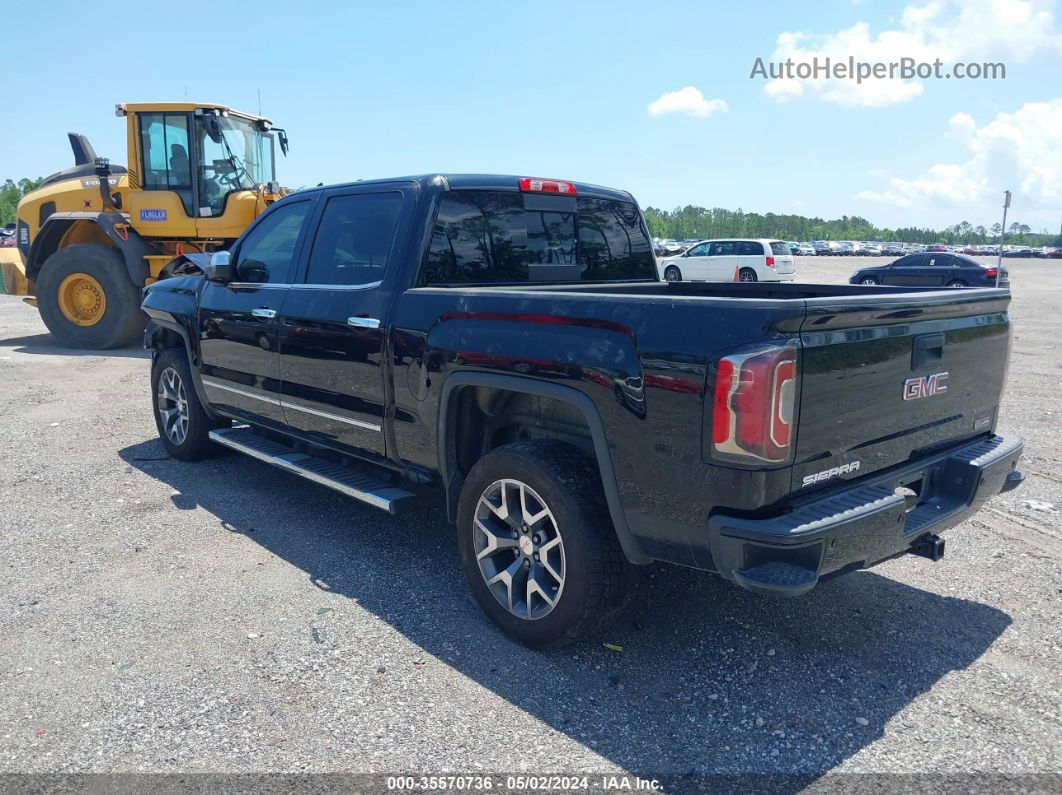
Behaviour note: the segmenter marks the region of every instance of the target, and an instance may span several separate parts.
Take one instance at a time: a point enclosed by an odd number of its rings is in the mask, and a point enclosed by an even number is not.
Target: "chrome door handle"
[[[380,326],[380,320],[374,318],[362,317],[349,317],[347,321],[348,326],[359,328],[374,329],[378,329]]]
[[[276,310],[262,307],[264,308],[256,308],[251,310],[252,316],[260,318],[271,319],[275,318],[276,314]]]

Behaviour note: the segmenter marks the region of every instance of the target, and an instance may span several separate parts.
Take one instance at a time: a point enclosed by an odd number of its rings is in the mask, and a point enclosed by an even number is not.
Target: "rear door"
[[[808,314],[801,328],[800,406],[793,487],[799,490],[807,477],[841,465],[858,463],[845,477],[858,477],[993,430],[1003,385],[1009,346],[1008,294],[994,289],[890,296],[808,299]]]
[[[923,272],[925,278],[918,283],[930,286],[944,286],[958,277],[957,267],[958,261],[954,255],[947,253],[935,253],[927,255],[927,266]]]
[[[280,315],[280,371],[284,411],[288,424],[321,445],[380,457],[385,454],[384,420],[387,343],[386,317],[393,291],[394,269],[403,218],[407,217],[416,195],[408,185],[378,186],[324,192],[319,217],[302,278],[292,288]]]
[[[233,252],[235,279],[228,283],[207,282],[199,302],[199,323],[202,382],[213,405],[255,423],[284,423],[284,417],[279,398],[280,377],[278,352],[279,330],[278,316],[289,293],[314,202],[312,198],[279,203],[259,219],[242,238]]]
[[[710,244],[705,280],[714,282],[735,281],[734,276],[738,261],[738,241],[717,241]]]
[[[735,263],[739,270],[746,268],[753,270],[759,280],[770,280],[774,278],[773,273],[767,273],[765,248],[759,241],[737,241],[735,245],[736,262]],[[731,269],[731,278],[734,273]]]

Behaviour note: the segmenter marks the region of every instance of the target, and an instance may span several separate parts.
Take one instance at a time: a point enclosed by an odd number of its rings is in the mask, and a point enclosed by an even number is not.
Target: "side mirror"
[[[222,128],[218,116],[211,114],[203,116],[204,127],[208,135],[214,143],[221,144],[222,140]]]
[[[230,252],[226,251],[218,251],[211,254],[209,260],[204,269],[205,273],[207,279],[214,282],[225,283],[230,282],[233,277],[233,269]]]

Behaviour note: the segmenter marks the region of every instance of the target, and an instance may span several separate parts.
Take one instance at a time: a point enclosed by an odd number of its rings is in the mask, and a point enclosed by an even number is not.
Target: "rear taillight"
[[[994,267],[985,268],[985,276],[988,278],[995,279],[998,273],[998,269]]]
[[[774,256],[766,256],[766,266],[771,267],[775,267],[775,260]]]
[[[797,384],[797,347],[790,344],[722,357],[717,363],[712,420],[712,455],[722,460],[744,463],[768,462],[783,463],[791,458]]]
[[[519,184],[520,190],[526,192],[537,192],[566,194],[573,195],[577,193],[576,186],[572,183],[558,180],[537,178],[519,178]]]

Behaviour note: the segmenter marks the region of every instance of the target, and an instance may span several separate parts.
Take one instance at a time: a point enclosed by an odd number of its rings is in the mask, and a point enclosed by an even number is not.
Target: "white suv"
[[[785,242],[767,239],[720,239],[703,241],[692,246],[682,255],[658,260],[658,266],[661,277],[668,282],[689,281],[727,282],[732,281],[752,282],[761,281],[791,281],[795,275],[795,262]]]

